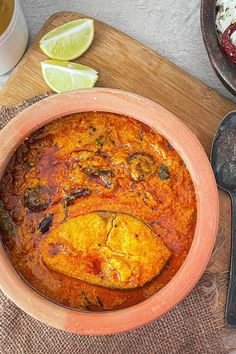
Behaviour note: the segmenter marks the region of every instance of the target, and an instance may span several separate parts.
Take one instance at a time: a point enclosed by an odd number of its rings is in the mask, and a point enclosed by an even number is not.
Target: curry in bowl
[[[34,288],[47,297],[66,306],[93,311],[121,309],[139,303],[155,293],[169,282],[183,263],[189,251],[194,235],[197,213],[195,192],[191,177],[182,159],[165,138],[143,123],[128,117],[112,113],[94,112],[85,112],[61,118],[43,127],[35,133],[20,146],[11,159],[3,176],[0,187],[0,227],[6,251],[14,267]]]

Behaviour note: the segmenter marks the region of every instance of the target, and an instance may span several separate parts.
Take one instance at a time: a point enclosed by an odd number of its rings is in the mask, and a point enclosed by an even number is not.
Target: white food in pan
[[[216,5],[218,10],[216,16],[216,26],[219,37],[220,41],[221,39],[222,33],[232,24],[236,22],[236,0],[217,0]],[[234,32],[231,37],[231,41],[236,47],[236,32]]]

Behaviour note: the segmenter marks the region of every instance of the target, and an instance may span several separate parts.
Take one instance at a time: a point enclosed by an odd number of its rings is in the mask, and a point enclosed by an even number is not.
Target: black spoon
[[[231,255],[230,276],[227,301],[226,310],[226,324],[232,328],[236,328],[236,111],[233,111],[226,116],[222,121],[218,129],[213,142],[211,157],[211,162],[218,186],[230,194],[232,205],[232,232]]]

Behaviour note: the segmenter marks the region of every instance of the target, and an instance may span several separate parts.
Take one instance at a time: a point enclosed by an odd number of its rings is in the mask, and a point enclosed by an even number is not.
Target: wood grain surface
[[[202,144],[207,154],[209,154],[213,137],[221,119],[230,111],[236,108],[236,105],[220,95],[175,65],[135,40],[102,22],[95,20],[95,39],[89,50],[80,58],[75,61],[92,67],[98,71],[100,76],[96,86],[122,89],[145,96],[160,104],[172,112],[194,132]],[[0,92],[0,105],[13,106],[23,100],[50,90],[44,82],[40,70],[40,61],[48,58],[40,51],[38,43],[41,37],[47,32],[57,26],[69,21],[84,17],[78,13],[62,12],[54,15],[47,21],[33,43]],[[228,270],[229,262],[231,230],[230,214],[231,210],[229,197],[223,192],[219,190],[220,202],[220,225],[218,239],[220,243],[209,264],[208,270],[213,273],[219,274]],[[225,293],[219,296],[223,305],[225,301]]]

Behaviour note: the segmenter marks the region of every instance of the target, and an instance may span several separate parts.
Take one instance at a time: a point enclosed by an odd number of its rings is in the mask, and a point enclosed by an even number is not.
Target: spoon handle
[[[233,328],[236,328],[236,193],[232,193],[231,195],[232,207],[232,233],[231,238],[232,236],[231,245],[231,252],[230,273],[230,278],[229,283],[228,294],[226,310],[226,321],[227,325]]]

